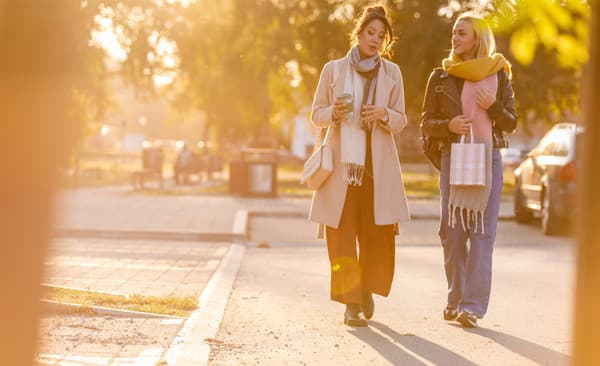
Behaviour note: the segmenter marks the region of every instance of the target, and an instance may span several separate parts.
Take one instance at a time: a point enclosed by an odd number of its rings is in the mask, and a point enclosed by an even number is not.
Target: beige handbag
[[[321,186],[333,171],[333,154],[331,148],[327,145],[330,133],[334,126],[329,127],[321,144],[311,155],[305,162],[302,175],[300,181],[302,184],[306,183],[308,188],[317,190]],[[332,61],[333,71],[333,81],[337,80],[339,76],[339,62]]]
[[[302,184],[306,183],[308,188],[317,190],[321,186],[333,171],[333,154],[331,148],[327,145],[332,127],[329,127],[323,141],[320,145],[305,162],[303,172],[300,181]]]
[[[486,155],[485,144],[481,143],[473,143],[472,127],[470,133],[470,143],[465,143],[465,135],[461,135],[460,143],[453,143],[451,146],[450,185],[471,186],[485,186],[486,182]]]

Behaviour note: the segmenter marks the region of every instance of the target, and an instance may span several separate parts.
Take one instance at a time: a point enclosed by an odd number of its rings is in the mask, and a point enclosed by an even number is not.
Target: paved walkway
[[[46,267],[45,283],[52,285],[62,286],[101,292],[162,296],[173,294],[178,296],[199,295],[229,248],[229,243],[147,241],[62,238],[54,240],[45,263]]]
[[[182,320],[176,319],[161,319],[133,318],[102,316],[94,316],[75,314],[62,314],[44,316],[40,322],[40,348],[36,365],[93,366],[133,365],[146,366],[155,366],[181,326]]]
[[[233,196],[198,195],[194,196],[173,196],[134,192],[128,186],[106,188],[82,189],[63,192],[57,198],[56,229],[114,231],[130,230],[152,232],[211,233],[231,233],[237,210],[244,210],[256,212],[290,212],[307,215],[310,205],[310,198],[283,197],[275,199],[242,198]],[[439,217],[439,199],[409,199],[409,208],[414,219],[429,219]],[[500,211],[501,219],[512,219],[512,201],[502,201]]]
[[[52,242],[46,262],[45,283],[53,285],[103,292],[165,296],[172,293],[180,296],[201,294],[205,288],[231,246],[229,242],[190,240],[183,241],[165,240],[161,233],[192,233],[233,234],[239,212],[268,213],[255,219],[258,224],[270,226],[272,231],[263,239],[270,241],[313,241],[315,225],[299,218],[306,216],[311,201],[307,198],[283,197],[276,199],[263,199],[208,195],[174,196],[135,192],[126,186],[65,191],[57,196],[55,230],[72,231],[79,235],[88,232],[93,235],[74,237],[56,237]],[[44,345],[38,363],[45,365],[80,365],[155,364],[169,348],[181,327],[181,321],[151,320],[125,320],[117,318],[70,315],[43,318],[41,326]],[[415,219],[436,219],[439,211],[438,200],[409,200],[410,211]],[[133,240],[116,235],[111,239],[102,239],[94,235],[129,231],[143,232],[149,234],[145,240]],[[510,218],[512,209],[509,201],[501,204],[501,217]],[[421,220],[429,232],[434,223]],[[320,240],[319,248],[325,244]]]
[[[237,210],[246,210],[308,212],[309,201],[305,198],[262,199],[240,198],[233,196],[214,196],[210,195],[194,196],[172,196],[149,193],[132,192],[130,187],[118,187],[74,190],[64,192],[58,195],[55,228],[77,230],[102,230],[111,231],[124,230],[160,232],[231,233]]]
[[[211,279],[222,259],[229,249],[230,243],[204,242],[137,240],[122,240],[59,238],[52,242],[45,264],[46,268],[44,284],[101,292],[107,292],[128,295],[137,294],[151,296],[193,296],[198,299]],[[179,334],[184,319],[139,318],[123,313],[119,316],[75,314],[47,314],[40,320],[40,354],[38,358],[38,365],[92,365],[96,366],[129,365],[156,365]]]

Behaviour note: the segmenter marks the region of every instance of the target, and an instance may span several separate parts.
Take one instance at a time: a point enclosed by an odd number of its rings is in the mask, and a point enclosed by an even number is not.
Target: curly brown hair
[[[386,34],[381,53],[385,55],[391,56],[391,53],[394,41],[394,36],[391,19],[388,15],[388,9],[383,5],[372,5],[364,8],[360,16],[356,19],[354,28],[351,34],[351,40],[356,44],[358,35],[364,30],[371,21],[378,19],[383,22],[386,28]]]

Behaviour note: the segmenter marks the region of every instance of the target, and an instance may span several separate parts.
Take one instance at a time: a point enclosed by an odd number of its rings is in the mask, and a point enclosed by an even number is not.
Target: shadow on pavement
[[[348,332],[369,345],[378,352],[392,364],[413,365],[426,365],[420,358],[437,365],[443,364],[461,366],[471,366],[476,364],[457,354],[441,346],[413,334],[401,334],[381,323],[374,321],[369,321],[369,328],[357,329]],[[372,328],[376,329],[391,338],[392,341],[385,337],[375,332]]]
[[[570,357],[560,352],[553,350],[532,342],[508,334],[485,328],[468,329],[464,328],[466,332],[478,335],[489,339],[499,344],[513,352],[525,357],[538,364],[553,365],[568,365],[570,362]],[[454,326],[461,327],[458,325],[453,325]]]

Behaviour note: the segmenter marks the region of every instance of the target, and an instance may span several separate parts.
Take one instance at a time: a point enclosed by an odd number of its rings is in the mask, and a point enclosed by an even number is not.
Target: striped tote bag
[[[465,143],[465,135],[461,135],[460,143],[452,143],[451,148],[450,175],[450,184],[460,186],[485,186],[486,182],[486,147],[484,143],[473,143],[473,137],[472,130],[470,131],[470,143]]]

